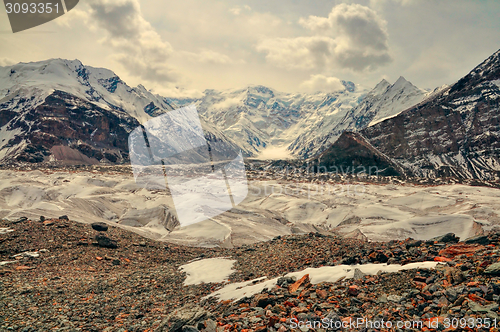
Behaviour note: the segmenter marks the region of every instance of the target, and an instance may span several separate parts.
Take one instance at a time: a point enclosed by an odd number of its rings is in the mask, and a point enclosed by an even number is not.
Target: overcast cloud
[[[266,59],[278,66],[290,69],[312,69],[321,71],[326,69],[345,68],[359,71],[375,69],[390,62],[391,58],[389,54],[388,39],[386,28],[386,22],[378,16],[376,12],[365,6],[357,4],[342,4],[334,6],[328,17],[311,16],[299,19],[300,25],[313,32],[312,36],[292,38],[284,38],[266,39],[260,42],[256,49],[266,53]]]
[[[198,95],[206,88],[223,89],[238,88],[251,84],[261,84],[284,91],[334,91],[342,88],[340,80],[349,80],[371,88],[383,78],[393,82],[401,75],[421,88],[431,88],[456,81],[500,47],[500,2],[494,0],[475,2],[464,0],[369,0],[335,1],[313,0],[305,1],[281,0],[270,2],[266,0],[222,0],[218,1],[188,0],[180,2],[157,0],[89,0],[81,3],[73,10],[61,18],[27,31],[15,34],[11,33],[5,12],[0,12],[0,65],[56,58],[78,59],[87,65],[110,68],[131,85],[141,84],[165,95]]]

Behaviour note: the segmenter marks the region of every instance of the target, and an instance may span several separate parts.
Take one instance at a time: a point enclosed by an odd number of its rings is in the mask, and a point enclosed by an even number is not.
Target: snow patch
[[[237,261],[224,258],[210,258],[196,261],[180,266],[179,269],[187,274],[186,280],[184,281],[184,285],[194,285],[202,283],[218,283],[226,281],[231,274],[234,273],[233,266]]]
[[[406,270],[415,269],[429,269],[434,268],[440,263],[436,262],[420,262],[404,265],[371,264],[361,265],[348,265],[328,266],[317,268],[308,268],[302,271],[285,274],[285,277],[292,277],[301,278],[308,273],[311,284],[316,284],[324,282],[335,282],[344,277],[347,279],[353,278],[355,269],[360,269],[364,274],[371,275],[377,274],[380,271],[390,273]],[[266,289],[272,289],[277,283],[278,278],[267,280],[265,276],[254,280],[230,284],[215,292],[208,295],[204,299],[215,297],[221,301],[230,300],[237,301],[245,297],[249,297],[259,293]]]

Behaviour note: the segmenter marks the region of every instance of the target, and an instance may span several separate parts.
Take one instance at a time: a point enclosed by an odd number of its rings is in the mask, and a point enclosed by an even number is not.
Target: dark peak
[[[468,74],[462,78],[452,86],[450,90],[450,94],[464,89],[471,88],[486,81],[488,81],[500,79],[500,49],[493,54],[476,67]]]

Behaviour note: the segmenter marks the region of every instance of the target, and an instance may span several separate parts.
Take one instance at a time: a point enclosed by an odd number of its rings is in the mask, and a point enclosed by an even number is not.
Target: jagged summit
[[[147,121],[151,116],[151,112],[160,113],[175,109],[165,98],[153,94],[144,87],[140,86],[133,88],[129,86],[123,81],[111,70],[82,65],[81,60],[50,59],[38,62],[21,63],[6,67],[0,67],[0,97],[4,101],[21,95],[25,98],[35,99],[39,103],[56,90],[68,93],[105,109],[120,109],[128,113],[142,122]]]
[[[206,90],[203,97],[197,100],[189,99],[172,99],[177,105],[184,105],[194,102],[203,118],[208,122],[213,123],[245,150],[252,152],[254,156],[259,156],[265,149],[278,147],[284,150],[303,132],[312,128],[320,122],[333,122],[338,123],[352,107],[357,105],[366,93],[368,89],[348,81],[342,81],[345,89],[328,93],[320,92],[313,94],[280,92],[274,89],[261,85],[253,85],[243,88],[218,91],[214,90]],[[316,137],[321,132],[314,132],[306,138]]]
[[[385,167],[389,164],[400,174],[428,178],[452,177],[466,179],[477,179],[497,182],[500,178],[500,116],[499,112],[500,92],[500,51],[494,54],[449,88],[442,87],[430,93],[431,97],[418,104],[418,107],[411,107],[396,116],[381,120],[362,130],[358,140],[350,139],[346,147],[338,144],[348,141],[348,133],[344,133],[344,141],[339,140],[329,149],[332,162],[336,162],[335,152],[340,148],[358,152],[358,157],[346,158],[340,161],[356,164],[356,158],[364,157],[364,161],[378,158],[378,162],[369,164]],[[372,149],[372,155],[359,155],[360,152],[366,151],[366,145]]]
[[[50,59],[44,61],[18,64],[6,67],[0,67],[0,161],[43,162],[59,161],[88,164],[103,162],[121,163],[128,160],[128,136],[131,131],[152,118],[174,109],[174,105],[161,96],[153,94],[141,85],[132,89],[111,70],[86,66],[78,60]],[[207,140],[216,139],[238,148],[213,126],[203,123]]]
[[[373,94],[381,94],[386,92],[387,90],[391,85],[386,79],[382,79],[374,88],[372,91]]]

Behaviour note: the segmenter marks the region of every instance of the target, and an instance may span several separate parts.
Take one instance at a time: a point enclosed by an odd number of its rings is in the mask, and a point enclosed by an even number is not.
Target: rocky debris
[[[108,230],[108,225],[102,222],[96,222],[91,224],[92,229],[93,229],[97,231],[104,232]]]
[[[488,245],[490,242],[488,236],[484,235],[480,235],[473,237],[469,238],[464,241],[465,244],[475,244]]]
[[[461,240],[452,233],[447,233],[447,234],[430,239],[429,241],[432,241],[442,243],[456,243],[460,241]]]
[[[67,215],[62,215],[64,216],[61,216],[57,219],[61,220],[64,220],[69,221],[69,219]]]
[[[12,263],[0,265],[1,286],[0,291],[0,330],[22,331],[32,326],[41,331],[59,330],[104,331],[202,331],[210,332],[233,331],[290,331],[290,319],[309,320],[328,318],[335,322],[359,317],[400,320],[440,317],[499,317],[498,305],[500,298],[500,277],[493,273],[500,258],[497,233],[485,234],[491,244],[439,243],[408,240],[379,243],[315,234],[281,236],[270,241],[236,248],[192,248],[148,240],[118,227],[109,227],[105,237],[120,244],[114,250],[92,244],[97,233],[86,224],[53,219],[55,224],[49,228],[36,220],[11,225],[9,221],[0,221],[0,227],[12,227],[14,232],[0,234],[0,262],[7,261]],[[238,301],[219,301],[215,298],[201,299],[222,287],[223,283],[183,286],[185,275],[177,269],[191,260],[226,256],[238,261],[234,267],[237,271],[229,277],[230,282],[240,282],[265,276],[278,279],[276,286]],[[297,278],[282,277],[287,273],[322,266],[345,264],[368,264],[387,256],[389,264],[403,264],[434,260],[439,257],[448,259],[433,270],[420,269],[367,275],[354,271],[355,278],[329,283],[312,284],[307,275]],[[24,253],[39,253],[39,257],[26,257]],[[60,223],[68,226],[59,229]]]
[[[118,247],[117,242],[117,241],[111,239],[101,234],[99,234],[95,236],[95,240],[97,241],[97,245],[104,248],[108,248],[115,249]]]
[[[175,310],[169,315],[165,318],[155,331],[161,332],[165,331],[172,332],[188,332],[197,331],[199,330],[192,325],[196,325],[208,316],[208,312],[201,307],[195,304],[190,303],[179,309]]]
[[[16,224],[24,222],[28,220],[28,218],[26,217],[21,217],[13,221],[11,221],[11,224]]]

